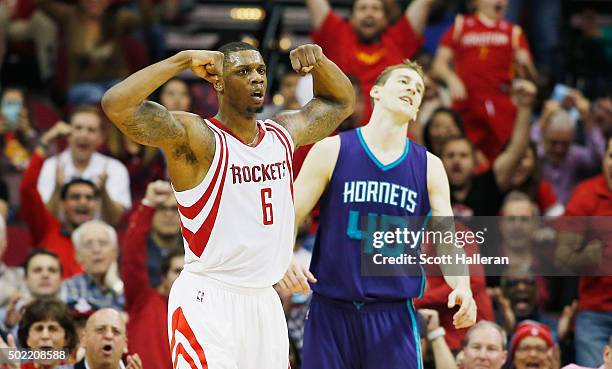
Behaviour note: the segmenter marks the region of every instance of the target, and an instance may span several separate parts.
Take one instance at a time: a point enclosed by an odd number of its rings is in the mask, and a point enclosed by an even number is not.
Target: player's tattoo
[[[136,110],[130,120],[123,125],[126,134],[137,142],[149,145],[158,146],[165,142],[171,141],[186,133],[180,122],[176,120],[168,110],[161,105],[151,101],[144,101]]]
[[[279,113],[275,118],[278,123],[283,125],[291,132],[293,132],[294,137],[300,145],[314,143],[330,135],[340,124],[345,119],[346,115],[343,105],[323,98],[317,98],[310,101],[302,110],[296,111],[287,111]]]

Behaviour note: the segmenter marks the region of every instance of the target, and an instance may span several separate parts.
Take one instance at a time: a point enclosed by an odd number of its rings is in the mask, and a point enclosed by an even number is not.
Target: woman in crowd
[[[558,202],[557,196],[551,184],[546,180],[542,178],[542,171],[540,162],[536,159],[536,147],[532,141],[526,151],[511,180],[511,189],[520,191],[528,195],[532,201],[538,205],[541,214],[549,216],[557,216],[562,214],[564,210],[563,205]]]
[[[47,355],[43,358],[34,362],[27,362],[23,364],[11,364],[9,369],[51,369],[62,367],[69,363],[77,345],[77,334],[70,310],[65,304],[54,298],[42,298],[33,301],[26,306],[19,324],[18,335],[21,348],[34,350],[47,351]],[[16,346],[14,338],[9,335],[7,344],[0,339],[0,348],[12,347]]]

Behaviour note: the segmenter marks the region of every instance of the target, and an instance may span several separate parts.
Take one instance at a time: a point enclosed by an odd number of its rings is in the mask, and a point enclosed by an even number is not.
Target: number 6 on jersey
[[[270,202],[272,194],[272,188],[263,188],[260,193],[261,195],[262,211],[263,225],[269,225],[273,224],[273,210],[272,203]]]

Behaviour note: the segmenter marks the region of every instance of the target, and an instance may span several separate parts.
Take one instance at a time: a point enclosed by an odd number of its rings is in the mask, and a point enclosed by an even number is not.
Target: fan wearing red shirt
[[[49,211],[39,193],[37,188],[37,184],[43,164],[47,157],[46,149],[53,141],[69,134],[71,130],[67,123],[59,122],[42,136],[40,145],[35,149],[28,167],[24,173],[20,187],[20,209],[21,217],[28,225],[34,245],[42,247],[57,254],[63,268],[63,277],[68,278],[83,272],[83,268],[76,259],[75,250],[71,238],[72,231],[82,224],[94,218],[100,202],[100,194],[95,184],[87,180],[75,178],[63,185],[60,192],[60,208],[63,212],[63,219],[59,219]]]
[[[131,216],[127,232],[124,236],[121,263],[121,276],[125,284],[126,310],[129,316],[127,330],[129,339],[128,344],[131,352],[138,352],[142,359],[144,369],[163,369],[172,367],[171,354],[167,334],[168,324],[167,320],[168,296],[171,287],[181,271],[184,263],[184,255],[182,249],[168,253],[163,259],[161,267],[162,271],[161,284],[156,288],[151,287],[147,267],[147,239],[150,233],[155,212],[165,210],[164,206],[169,196],[173,196],[171,184],[159,180],[148,184],[145,197],[141,204]]]
[[[599,276],[585,276],[580,279],[575,341],[576,349],[576,363],[581,366],[596,367],[601,366],[601,353],[608,339],[612,334],[612,273],[610,273],[610,260],[612,260],[612,228],[611,224],[612,208],[612,136],[608,134],[606,142],[606,150],[602,164],[602,174],[582,182],[576,188],[567,205],[565,215],[582,217],[563,222],[563,228],[558,237],[558,246],[556,254],[557,264]]]
[[[503,19],[507,6],[508,0],[476,0],[476,11],[474,15],[457,16],[454,23],[441,39],[433,64],[433,74],[444,81],[449,88],[453,102],[453,108],[460,113],[465,123],[466,134],[478,149],[482,150],[490,161],[494,160],[510,137],[515,119],[516,109],[511,100],[509,93],[513,76],[535,80],[537,73],[532,63],[526,39],[520,27]]]
[[[386,13],[386,3],[395,0],[355,0],[351,17],[348,21],[341,18],[331,9],[328,0],[306,0],[311,19],[313,30],[311,37],[315,43],[321,46],[326,56],[340,67],[345,74],[355,76],[359,81],[361,88],[364,105],[364,112],[363,119],[366,123],[372,112],[370,97],[370,91],[377,77],[386,67],[401,63],[405,59],[413,57],[423,44],[423,32],[434,0],[413,0],[401,18],[395,24],[389,25]]]

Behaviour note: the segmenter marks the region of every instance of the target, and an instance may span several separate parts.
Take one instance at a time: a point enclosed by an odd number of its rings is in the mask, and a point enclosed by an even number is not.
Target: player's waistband
[[[218,289],[237,294],[245,295],[260,296],[274,292],[273,286],[261,287],[251,287],[239,286],[215,279],[203,274],[185,270],[183,270],[180,275],[189,281],[187,282],[194,283],[202,287],[209,286]]]
[[[344,309],[354,311],[406,311],[407,308],[412,308],[411,299],[385,300],[378,300],[365,302],[359,301],[350,301],[331,298],[317,293],[313,293],[312,302],[317,301],[316,302],[335,306]]]

